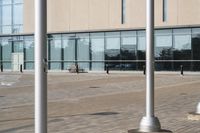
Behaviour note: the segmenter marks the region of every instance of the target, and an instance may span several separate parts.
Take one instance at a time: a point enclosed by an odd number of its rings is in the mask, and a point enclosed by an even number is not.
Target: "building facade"
[[[83,69],[87,71],[104,71],[106,66],[114,70],[142,70],[145,64],[145,50],[146,40],[145,36],[146,10],[146,5],[145,0],[47,0],[48,4],[48,36],[47,42],[48,50],[48,62],[49,70],[68,70],[72,65],[77,64]],[[155,69],[158,71],[173,71],[180,70],[181,64],[187,71],[200,71],[200,0],[155,0]],[[9,70],[18,71],[21,64],[24,70],[34,70],[34,0],[0,0],[0,63],[4,70]]]

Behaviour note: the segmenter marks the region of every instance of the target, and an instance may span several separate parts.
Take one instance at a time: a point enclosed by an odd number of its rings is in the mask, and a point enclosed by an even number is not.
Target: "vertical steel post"
[[[146,116],[143,117],[140,123],[140,125],[139,129],[137,129],[129,130],[128,133],[156,133],[160,132],[167,133],[173,133],[170,131],[161,129],[161,126],[159,120],[154,114],[154,61],[155,63],[154,56],[154,0],[146,0],[146,42]]]
[[[146,33],[146,38],[147,42],[146,47],[146,116],[149,117],[154,117],[154,0],[147,0],[147,16]]]
[[[47,133],[47,75],[46,71],[47,67],[47,43],[46,38],[47,30],[46,26],[47,28],[47,1],[45,0],[35,0],[35,133]]]
[[[200,101],[197,105],[196,113],[200,115]]]
[[[140,130],[145,132],[149,132],[154,131],[152,132],[159,131],[160,131],[160,123],[158,119],[154,115],[154,0],[146,0],[146,16],[147,14],[146,21],[146,115],[141,121],[140,126]]]

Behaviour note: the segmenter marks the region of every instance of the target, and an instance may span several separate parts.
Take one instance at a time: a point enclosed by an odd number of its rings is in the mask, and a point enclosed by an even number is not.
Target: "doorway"
[[[22,68],[23,70],[24,62],[24,54],[22,53],[12,53],[12,70],[15,71],[20,71],[20,67],[22,64]]]

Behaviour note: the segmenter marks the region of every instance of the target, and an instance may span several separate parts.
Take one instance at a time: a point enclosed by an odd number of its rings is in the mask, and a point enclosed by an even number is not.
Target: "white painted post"
[[[47,1],[45,0],[35,0],[35,133],[47,133],[47,72],[46,74],[47,68],[47,43],[46,39],[47,29]]]
[[[200,115],[200,102],[197,104],[197,108],[196,113]]]
[[[146,21],[146,116],[141,120],[140,127],[140,131],[149,132],[153,132],[162,130],[161,129],[160,123],[157,117],[154,116],[154,0],[146,0],[146,16],[147,14]]]

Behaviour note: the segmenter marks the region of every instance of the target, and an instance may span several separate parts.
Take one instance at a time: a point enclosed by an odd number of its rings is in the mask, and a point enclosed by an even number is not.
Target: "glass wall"
[[[131,62],[134,60],[136,60],[136,52],[137,40],[136,31],[128,31],[126,32],[121,32],[121,59],[123,62],[121,64],[121,69],[124,70],[136,70],[136,62]]]
[[[92,64],[91,68],[93,69],[91,70],[98,71],[103,71],[105,66],[104,61],[105,56],[104,51],[105,41],[104,37],[104,33],[92,33],[90,34],[91,40],[91,53],[92,59],[91,57]]]
[[[144,31],[139,31],[137,32],[138,36],[138,40],[137,51],[137,57],[138,61],[137,68],[139,70],[143,70],[144,65],[145,67],[146,52],[146,32]]]
[[[196,29],[192,29],[192,60],[194,60],[193,64],[192,65],[192,70],[195,71],[200,71],[200,61],[197,60],[200,60],[200,28],[194,28]]]
[[[52,70],[61,70],[61,50],[62,46],[61,41],[61,35],[50,35],[48,39],[49,45],[48,43],[49,55],[48,53],[50,63],[49,64],[49,68]]]
[[[34,45],[33,36],[25,36],[24,39],[24,69],[29,70],[35,69],[34,68]]]
[[[77,34],[76,36],[77,42],[76,46],[77,44],[77,58],[78,64],[80,69],[83,69],[87,71],[89,70],[90,57],[89,46],[89,34],[87,33],[83,34]]]
[[[120,61],[119,63],[120,57],[120,32],[109,32],[105,33],[105,38],[106,36],[105,40],[106,44],[105,45],[105,61],[108,63],[106,64],[109,68],[110,69],[119,70],[120,68]]]
[[[63,51],[63,58],[64,68],[62,69],[66,70],[71,68],[70,67],[74,64],[75,64],[75,59],[76,61],[75,56],[75,52],[76,54],[75,47],[76,49],[75,42],[75,34],[70,34],[68,35],[63,35],[62,37],[63,49],[62,47]]]
[[[173,60],[181,60],[183,61],[175,62],[174,63],[174,70],[180,70],[180,66],[183,65],[185,71],[186,70],[191,70],[191,62],[187,62],[187,61],[192,59],[191,53],[192,55],[191,38],[191,29],[175,29],[173,32],[173,58],[174,56]]]
[[[23,0],[0,0],[0,33],[3,34],[20,33],[22,32],[23,24]]]
[[[12,49],[12,43],[11,38],[7,37],[3,37],[1,40],[2,52],[2,58],[3,68],[6,69],[11,69],[11,63]]]
[[[101,32],[69,34],[48,34],[48,52],[49,70],[68,70],[69,68],[77,63],[80,69],[87,71],[91,70],[94,71],[104,71],[107,65],[111,70],[142,70],[145,65],[145,53],[146,45],[145,30],[140,30],[136,31],[128,31],[106,32]],[[175,70],[179,72],[181,64],[184,68],[184,70],[191,71],[200,71],[200,28],[183,28],[181,29],[164,29],[155,31],[155,66],[156,70],[161,71],[171,71]],[[34,69],[34,46],[33,35],[29,36],[22,36],[0,37],[0,58],[3,65],[4,69],[11,69],[12,53],[17,52],[24,53],[24,70],[30,70]]]
[[[12,52],[15,53],[23,53],[23,37],[19,36],[15,36],[17,37],[13,37],[12,40],[13,49]]]
[[[172,68],[172,63],[173,62],[169,61],[173,59],[172,52],[172,30],[157,30],[155,33],[155,60],[159,60],[156,63],[156,70],[171,70]]]

